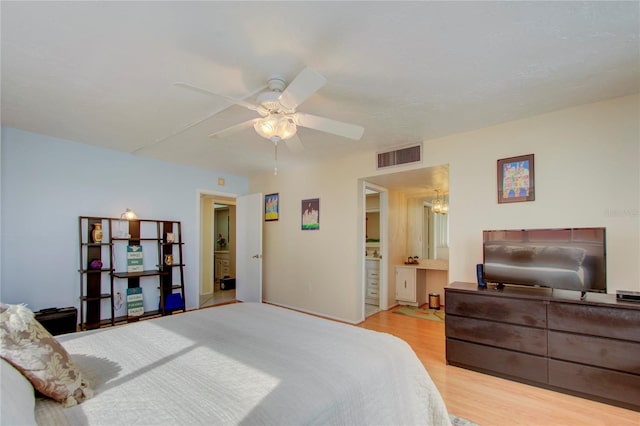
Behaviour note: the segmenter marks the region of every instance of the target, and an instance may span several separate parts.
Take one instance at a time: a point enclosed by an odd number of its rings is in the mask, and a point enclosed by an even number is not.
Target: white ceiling
[[[307,65],[325,76],[329,82],[297,110],[364,126],[365,134],[359,142],[303,128],[298,133],[306,150],[295,154],[282,147],[278,153],[279,170],[348,155],[362,149],[382,149],[421,141],[577,105],[639,92],[640,81],[639,2],[242,2],[1,2],[2,125],[174,162],[246,176],[269,172],[273,166],[273,145],[250,129],[218,141],[206,135],[256,116],[254,112],[213,97],[176,87],[172,84],[183,80],[235,98],[244,98],[264,86],[269,75],[282,74],[289,82]],[[222,112],[183,132],[172,134],[216,111]]]

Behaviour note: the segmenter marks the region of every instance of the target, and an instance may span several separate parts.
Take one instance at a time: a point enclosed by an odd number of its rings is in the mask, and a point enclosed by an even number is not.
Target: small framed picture
[[[279,196],[278,192],[273,194],[269,194],[265,195],[265,205],[264,209],[265,213],[265,221],[277,221],[279,218]]]
[[[534,154],[525,155],[497,160],[498,203],[507,203],[529,201],[535,200],[534,169]]]
[[[302,200],[301,209],[301,223],[302,221],[301,230],[319,230],[319,198],[312,199]]]
[[[166,242],[169,243],[174,243],[175,241],[175,237],[174,233],[168,233],[170,232],[166,233]]]

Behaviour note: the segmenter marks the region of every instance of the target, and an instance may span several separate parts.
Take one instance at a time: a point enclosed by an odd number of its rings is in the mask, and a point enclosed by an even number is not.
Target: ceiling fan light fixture
[[[276,137],[281,140],[285,140],[289,139],[295,135],[297,131],[296,125],[288,118],[280,114],[270,114],[265,117],[255,122],[254,127],[255,131],[261,136],[270,140]]]

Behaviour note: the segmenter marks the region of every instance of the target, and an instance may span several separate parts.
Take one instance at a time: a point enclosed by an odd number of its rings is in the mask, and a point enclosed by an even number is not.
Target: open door
[[[263,193],[257,193],[236,198],[236,230],[237,234],[236,255],[236,300],[244,302],[262,302],[262,213]]]

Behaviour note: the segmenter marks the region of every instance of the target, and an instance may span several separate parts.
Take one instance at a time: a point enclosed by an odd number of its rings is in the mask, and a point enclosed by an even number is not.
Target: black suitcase
[[[42,324],[44,328],[48,330],[53,335],[65,334],[77,331],[77,309],[74,307],[69,307],[65,308],[48,308],[35,312],[35,319]]]

